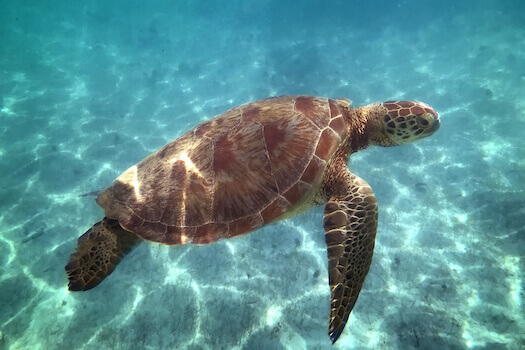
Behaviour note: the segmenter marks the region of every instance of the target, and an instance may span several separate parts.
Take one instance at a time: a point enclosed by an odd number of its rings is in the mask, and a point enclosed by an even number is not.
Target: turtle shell
[[[107,188],[100,193],[97,199],[98,204],[105,209],[107,217],[117,219],[122,227],[148,240],[169,244],[179,244],[188,243],[205,244],[249,232],[277,219],[287,213],[292,213],[308,205],[318,191],[327,163],[346,137],[345,116],[349,109],[348,101],[327,99],[307,96],[283,96],[250,103],[232,109],[200,125],[163,147],[123,173]]]

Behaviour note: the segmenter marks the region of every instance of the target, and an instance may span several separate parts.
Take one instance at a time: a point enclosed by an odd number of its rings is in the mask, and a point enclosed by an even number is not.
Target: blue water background
[[[524,267],[525,263],[525,3],[521,1],[238,1],[127,1],[102,2],[3,1],[0,7],[0,333],[0,349],[525,349]],[[373,265],[345,331],[333,348],[328,337],[329,291],[321,208],[242,237],[205,246],[166,247],[158,244],[141,245],[98,288],[86,293],[68,293],[64,266],[79,236],[104,215],[92,198],[78,196],[105,187],[124,170],[190,128],[236,105],[280,94],[305,94],[350,98],[356,106],[389,99],[418,99],[431,105],[441,114],[442,126],[437,134],[419,143],[391,149],[372,148],[353,155],[349,167],[373,186],[380,206],[380,222]]]

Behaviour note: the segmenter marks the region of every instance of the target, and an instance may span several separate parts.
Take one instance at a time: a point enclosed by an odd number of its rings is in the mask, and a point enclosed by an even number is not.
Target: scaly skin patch
[[[411,101],[388,101],[380,104],[389,111],[384,115],[383,120],[386,132],[389,134],[391,139],[398,145],[413,141],[430,135],[439,129],[439,115],[429,106],[421,102]]]
[[[329,265],[329,279],[332,301],[329,328],[329,335],[333,343],[338,339],[344,328],[360,292],[371,264],[377,227],[378,210],[375,196],[371,188],[366,182],[350,172],[346,166],[346,160],[342,157],[337,159],[331,164],[330,173],[323,185],[328,200],[324,210],[324,219],[325,239],[327,244]]]
[[[68,288],[72,291],[83,291],[91,289],[95,287],[112,272],[124,256],[128,254],[134,247],[142,241],[136,234],[127,231],[121,228],[116,220],[104,218],[102,221],[97,223],[79,238],[77,248],[70,256],[69,261],[65,268],[69,281]]]

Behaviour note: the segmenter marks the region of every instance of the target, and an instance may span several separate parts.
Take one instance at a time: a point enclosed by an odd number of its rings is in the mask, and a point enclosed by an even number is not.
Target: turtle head
[[[375,127],[370,136],[370,143],[381,146],[394,146],[412,142],[431,135],[439,129],[440,125],[440,121],[438,113],[431,107],[424,103],[415,101],[388,101],[371,105],[372,112],[368,115],[376,120],[372,123]]]

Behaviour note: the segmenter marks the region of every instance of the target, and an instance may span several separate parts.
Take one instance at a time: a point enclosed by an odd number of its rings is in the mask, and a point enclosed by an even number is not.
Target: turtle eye
[[[428,114],[424,114],[416,117],[417,122],[420,127],[424,128],[428,127],[431,123],[431,119],[432,117]]]

